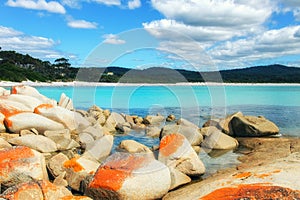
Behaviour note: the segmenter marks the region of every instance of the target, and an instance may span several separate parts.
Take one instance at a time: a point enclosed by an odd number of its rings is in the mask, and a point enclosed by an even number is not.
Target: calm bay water
[[[241,111],[246,115],[262,115],[276,123],[280,127],[281,134],[292,136],[300,136],[300,86],[264,86],[249,85],[245,86],[124,86],[72,87],[38,87],[37,89],[43,94],[54,99],[58,100],[62,92],[73,98],[75,107],[81,109],[86,109],[95,104],[103,108],[109,109],[113,111],[144,116],[148,114],[154,114],[159,113],[166,115],[172,113],[179,117],[185,118],[201,126],[205,121],[211,117],[223,117],[234,112]]]
[[[245,86],[142,86],[121,86],[113,87],[109,86],[101,87],[36,87],[40,92],[49,97],[59,100],[61,93],[64,93],[73,99],[75,108],[80,109],[86,109],[95,104],[102,108],[109,109],[112,111],[143,116],[150,114],[155,114],[160,113],[166,116],[171,113],[176,115],[177,118],[182,117],[191,121],[201,126],[205,121],[211,117],[223,117],[234,112],[241,111],[246,115],[262,115],[274,122],[279,126],[282,135],[300,137],[300,86],[254,86],[249,85]],[[237,158],[239,155],[232,151],[226,152],[214,151],[212,152],[201,152],[199,155],[207,169],[204,177],[214,173],[219,169],[234,166],[238,163]],[[114,143],[115,150],[122,140],[128,139],[132,139],[144,144],[149,147],[159,144],[159,138],[147,138],[144,133],[133,132],[124,136],[115,136]]]

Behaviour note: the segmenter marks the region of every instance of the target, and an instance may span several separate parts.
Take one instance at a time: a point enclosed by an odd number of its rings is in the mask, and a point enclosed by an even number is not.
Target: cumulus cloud
[[[12,50],[26,54],[29,54],[35,57],[42,58],[49,58],[53,57],[57,58],[61,56],[61,53],[53,49],[57,43],[53,39],[49,38],[34,36],[27,35],[23,33],[12,28],[1,26],[0,27],[0,40],[1,48],[4,50]]]
[[[109,34],[102,36],[106,39],[102,42],[104,43],[109,44],[119,45],[120,44],[125,44],[126,42],[125,40],[119,39],[117,35],[112,34]]]
[[[284,56],[291,55],[296,55],[300,54],[300,39],[299,34],[300,26],[290,26],[275,30],[269,30],[261,34],[251,38],[242,39],[234,41],[228,41],[212,49],[208,52],[212,57],[215,60],[220,63],[233,61],[241,64],[243,63],[253,61],[260,61],[258,60],[277,58]]]
[[[28,9],[39,10],[44,10],[52,13],[56,13],[65,14],[66,12],[65,8],[59,3],[55,1],[50,1],[48,2],[44,0],[8,0],[5,4],[11,7],[19,7]]]
[[[94,22],[90,22],[83,20],[79,20],[69,19],[68,23],[67,23],[69,27],[73,28],[82,29],[96,29],[98,24]]]
[[[62,4],[67,6],[71,8],[81,8],[81,3],[80,5],[81,1],[82,0],[61,0],[61,2]]]
[[[244,27],[251,26],[263,23],[272,13],[272,4],[268,1],[257,1],[251,0],[247,1],[239,0],[241,1],[218,0],[203,0],[199,1],[193,0],[152,0],[152,6],[160,12],[167,18],[177,20],[190,25],[199,26],[238,27]]]
[[[141,1],[139,0],[131,0],[133,1],[128,1],[128,8],[131,9],[135,9],[140,7],[141,5]]]

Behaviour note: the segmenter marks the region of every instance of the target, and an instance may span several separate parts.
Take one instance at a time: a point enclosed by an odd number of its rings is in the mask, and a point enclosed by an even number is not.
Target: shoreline
[[[106,86],[110,87],[121,86],[300,86],[300,83],[229,83],[207,82],[191,82],[169,83],[120,83],[88,82],[82,82],[78,81],[68,82],[36,82],[28,81],[16,82],[4,81],[0,81],[0,87],[8,87],[20,85],[26,85],[36,87],[94,87],[101,86],[105,87]]]

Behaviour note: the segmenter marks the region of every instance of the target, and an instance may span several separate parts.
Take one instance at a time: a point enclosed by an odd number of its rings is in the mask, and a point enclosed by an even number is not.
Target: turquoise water
[[[279,127],[283,135],[300,136],[300,86],[263,86],[249,85],[247,86],[127,86],[75,87],[38,87],[37,89],[43,94],[54,99],[58,100],[62,92],[73,98],[75,107],[79,109],[86,109],[94,104],[113,111],[144,116],[143,115],[160,113],[166,115],[172,113],[179,117],[187,118],[200,126],[210,117],[223,117],[237,111],[241,111],[247,115],[262,115],[275,122]]]

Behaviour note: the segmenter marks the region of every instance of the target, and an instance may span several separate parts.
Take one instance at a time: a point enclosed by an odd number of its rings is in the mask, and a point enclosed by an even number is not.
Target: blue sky
[[[53,62],[56,58],[63,57],[70,59],[71,66],[80,67],[86,67],[90,66],[103,67],[111,65],[133,68],[143,68],[157,66],[205,71],[246,67],[256,65],[264,65],[276,63],[300,67],[300,0],[294,0],[155,0],[13,0],[3,0],[0,4],[0,45],[3,50],[12,50]]]

